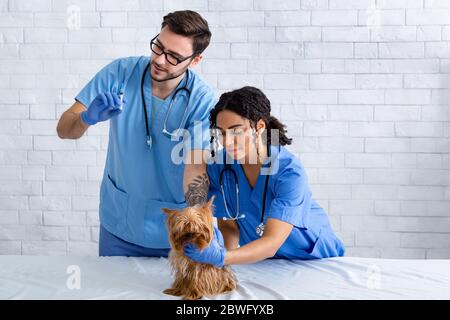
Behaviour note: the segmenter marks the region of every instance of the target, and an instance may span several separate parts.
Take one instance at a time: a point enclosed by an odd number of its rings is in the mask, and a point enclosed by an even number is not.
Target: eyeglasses
[[[171,65],[175,66],[195,56],[197,53],[192,54],[191,56],[185,57],[177,57],[170,53],[166,52],[162,46],[155,42],[156,38],[160,35],[158,34],[152,39],[150,43],[150,47],[152,52],[159,56],[163,54],[164,54],[166,59]]]

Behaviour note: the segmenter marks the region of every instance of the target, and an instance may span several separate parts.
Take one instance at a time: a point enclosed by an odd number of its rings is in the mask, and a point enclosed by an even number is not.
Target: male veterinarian
[[[205,164],[201,161],[203,152],[209,146],[209,134],[197,134],[209,130],[209,113],[216,101],[212,90],[190,68],[202,61],[202,53],[209,44],[211,36],[207,21],[194,11],[177,11],[164,16],[160,33],[150,41],[151,57],[133,57],[117,59],[99,71],[75,98],[76,102],[61,116],[57,129],[60,138],[79,139],[90,126],[109,119],[109,142],[105,167],[100,193],[100,223],[99,256],[167,256],[170,247],[165,224],[165,216],[161,208],[181,208],[206,201],[208,190],[208,180]],[[181,153],[186,161],[179,163],[173,161],[173,149],[184,140]]]

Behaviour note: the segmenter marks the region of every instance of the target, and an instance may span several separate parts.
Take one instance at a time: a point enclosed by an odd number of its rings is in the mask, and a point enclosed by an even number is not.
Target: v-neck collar
[[[153,95],[152,90],[152,81],[150,68],[147,69],[148,76],[144,75],[145,79],[144,80],[144,98],[147,103],[145,105],[147,108],[147,112],[151,122],[150,126],[153,128],[149,130],[153,130],[154,126],[155,126],[153,122],[156,121],[160,114],[164,112],[168,109],[171,102],[172,102],[173,96],[179,88],[183,87],[183,82],[186,87],[190,84],[187,81],[189,76],[189,81],[192,75],[187,75],[191,70],[187,69],[181,80],[176,87],[166,99],[163,99]],[[154,108],[154,99],[161,103],[159,108]]]
[[[241,171],[241,175],[244,179],[246,183],[246,184],[252,193],[255,189],[257,189],[259,182],[260,184],[261,176],[263,176],[262,171],[266,169],[269,162],[269,159],[267,159],[260,165],[258,176],[254,186],[252,187],[245,173],[245,171],[242,165],[242,164],[237,161],[235,161],[235,163],[239,168],[240,173]],[[271,147],[271,154],[273,153],[272,146]],[[266,176],[264,173],[264,177]]]
[[[160,103],[161,104],[162,104],[166,103],[168,98],[164,99],[158,97],[154,95],[152,95],[152,99],[153,99]]]
[[[144,80],[144,96],[150,97],[150,103],[152,103],[152,99],[155,97],[163,102],[162,104],[163,106],[167,106],[169,101],[171,101],[172,97],[177,90],[184,86],[188,87],[192,77],[193,77],[192,73],[191,73],[190,69],[187,69],[181,80],[170,94],[164,99],[154,96],[152,90],[153,85],[152,84],[151,71],[149,66],[147,73],[149,75],[144,75],[145,79]],[[151,63],[151,60],[149,60],[148,63]]]
[[[260,167],[258,175],[254,186],[252,187],[245,173],[245,171],[242,165],[243,164],[237,163],[238,168],[239,166],[239,171],[241,174],[241,180],[244,180],[246,185],[250,191],[250,192],[252,195],[254,190],[255,191],[258,187],[261,175],[261,169]]]

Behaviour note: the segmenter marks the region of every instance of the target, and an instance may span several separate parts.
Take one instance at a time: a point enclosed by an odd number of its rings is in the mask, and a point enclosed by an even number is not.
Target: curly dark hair
[[[252,128],[256,127],[257,122],[261,119],[265,122],[267,131],[266,143],[270,145],[272,141],[271,136],[271,129],[275,129],[278,130],[280,145],[289,145],[292,143],[292,139],[286,136],[287,131],[285,126],[276,118],[270,115],[271,109],[271,105],[269,100],[263,92],[257,88],[249,86],[245,86],[245,87],[228,92],[222,94],[217,103],[210,113],[210,129],[217,129],[216,119],[219,112],[225,110],[231,111],[249,120]],[[211,136],[210,144],[214,144],[214,136]],[[212,155],[214,156],[214,147],[213,147]]]

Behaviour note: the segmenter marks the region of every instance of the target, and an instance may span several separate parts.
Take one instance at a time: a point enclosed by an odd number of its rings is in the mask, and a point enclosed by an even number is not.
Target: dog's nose
[[[180,242],[184,244],[188,242],[193,239],[194,235],[194,233],[188,233],[184,234],[180,239]]]

